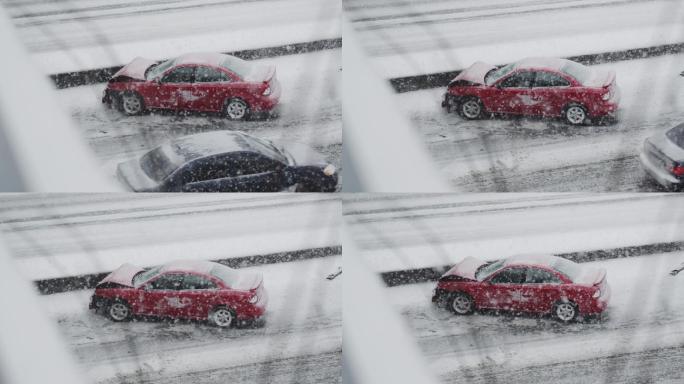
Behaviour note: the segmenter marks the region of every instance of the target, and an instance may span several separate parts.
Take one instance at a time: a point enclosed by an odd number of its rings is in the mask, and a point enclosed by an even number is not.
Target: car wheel
[[[585,108],[580,105],[574,104],[565,108],[564,117],[567,122],[572,125],[581,125],[586,121],[587,117],[587,113]]]
[[[569,301],[560,301],[554,305],[554,309],[553,312],[555,317],[562,322],[566,323],[570,322],[576,318],[578,314],[578,310],[576,305]]]
[[[235,320],[235,316],[234,312],[230,309],[222,306],[215,309],[210,313],[209,317],[209,321],[215,325],[222,328],[227,328],[231,326]]]
[[[125,114],[130,116],[137,115],[143,112],[144,108],[144,103],[142,98],[137,92],[127,91],[122,94],[120,103],[121,109]]]
[[[227,101],[224,108],[224,112],[225,116],[232,120],[243,120],[248,116],[249,112],[249,107],[245,101],[238,98],[234,98]]]
[[[482,117],[483,111],[483,106],[480,100],[474,97],[471,97],[466,99],[460,104],[459,109],[460,114],[465,118],[471,120],[478,119]]]
[[[131,316],[131,309],[127,302],[120,300],[114,300],[108,307],[107,313],[110,319],[116,322],[127,321]]]
[[[452,295],[449,305],[453,312],[459,315],[467,315],[472,313],[474,309],[473,299],[469,295],[459,292]]]

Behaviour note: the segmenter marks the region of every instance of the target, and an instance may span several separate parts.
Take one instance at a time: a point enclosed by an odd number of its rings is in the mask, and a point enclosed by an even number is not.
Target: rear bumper
[[[595,315],[600,314],[606,310],[609,304],[612,294],[610,286],[606,284],[606,285],[601,293],[601,295],[598,299],[592,300],[586,308],[580,308],[581,314],[586,315]]]
[[[669,189],[676,189],[682,186],[682,180],[679,179],[665,170],[659,167],[642,151],[639,157],[642,167],[643,171],[651,178],[657,182],[661,185]]]

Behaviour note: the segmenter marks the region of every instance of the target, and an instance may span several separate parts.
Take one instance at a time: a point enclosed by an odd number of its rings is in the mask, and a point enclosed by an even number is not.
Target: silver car
[[[647,175],[669,190],[681,190],[684,180],[684,123],[676,126],[668,130],[652,136],[645,140],[640,158],[643,168]]]

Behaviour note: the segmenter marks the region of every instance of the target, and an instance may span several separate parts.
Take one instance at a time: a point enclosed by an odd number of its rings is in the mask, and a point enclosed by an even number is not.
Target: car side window
[[[195,69],[192,67],[180,67],[175,69],[174,69],[168,73],[162,78],[161,82],[166,83],[192,83],[194,79],[194,75]]]
[[[183,276],[183,284],[181,289],[188,290],[204,290],[215,289],[217,288],[216,284],[212,281],[204,277],[198,275],[192,274],[187,274]]]
[[[557,276],[550,272],[540,268],[528,268],[527,271],[525,283],[528,284],[560,284],[561,280]]]
[[[195,77],[195,82],[203,83],[214,82],[227,82],[231,81],[230,77],[225,73],[210,67],[204,66],[200,66],[196,68]]]
[[[233,155],[231,159],[234,165],[233,171],[235,176],[256,174],[266,172],[276,171],[281,169],[285,166],[281,163],[272,159],[255,152],[241,152]]]
[[[495,275],[490,281],[491,283],[496,284],[521,284],[525,282],[526,276],[526,272],[525,268],[513,267],[504,270]]]
[[[179,274],[165,274],[156,279],[150,283],[151,289],[158,290],[180,290],[182,286],[183,282],[183,276]]]
[[[501,81],[500,86],[503,88],[529,88],[532,86],[534,78],[534,73],[530,71],[522,71],[514,74]]]
[[[569,81],[560,76],[556,74],[544,71],[540,71],[536,73],[534,84],[535,87],[562,87],[570,85]]]

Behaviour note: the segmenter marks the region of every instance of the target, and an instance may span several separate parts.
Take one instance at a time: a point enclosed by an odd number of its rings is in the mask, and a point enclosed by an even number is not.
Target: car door
[[[211,310],[216,302],[219,288],[216,282],[207,277],[200,274],[190,273],[183,274],[183,282],[181,290],[179,292],[178,302],[186,304],[179,309],[181,311],[180,316],[187,318],[206,319],[210,310]]]
[[[188,98],[192,99],[192,87],[194,79],[195,68],[191,66],[178,66],[166,72],[161,78],[158,84],[157,99],[158,97],[158,108],[177,110],[185,110],[188,106]]]
[[[486,300],[482,305],[492,309],[497,309],[517,311],[522,310],[521,302],[522,292],[522,286],[526,277],[526,272],[524,267],[515,266],[502,269],[487,280],[487,291],[485,295]]]
[[[238,151],[216,156],[195,170],[193,181],[184,186],[184,191],[223,192],[273,192],[280,191],[284,186],[285,173],[283,172],[285,165],[256,152],[246,151]]]
[[[182,275],[171,273],[165,273],[145,284],[142,288],[142,300],[141,312],[145,314],[159,316],[169,316],[176,317],[179,312],[179,306],[177,301],[178,293],[181,288],[183,282]]]
[[[538,102],[531,106],[530,114],[545,116],[560,116],[563,107],[567,104],[568,98],[568,94],[571,84],[568,80],[556,73],[549,71],[535,71],[534,81],[532,89],[532,99]]]
[[[542,312],[549,312],[552,308],[553,304],[560,298],[562,281],[554,272],[538,267],[531,266],[527,268],[525,280],[521,290],[521,306],[523,311],[539,313]]]
[[[232,80],[228,74],[218,69],[208,66],[196,66],[195,81],[193,88],[192,100],[188,101],[189,108],[193,110],[200,111],[217,112],[222,111],[223,107],[224,101],[230,97],[230,91]]]
[[[533,100],[532,87],[534,76],[534,72],[527,70],[520,70],[509,75],[497,82],[494,86],[496,90],[492,95],[489,101],[484,100],[485,103],[489,102],[488,109],[493,112],[524,115],[530,113],[534,105],[537,101]]]

